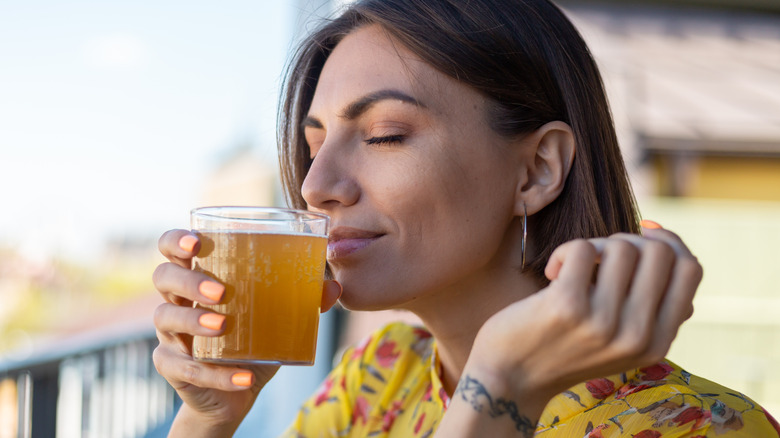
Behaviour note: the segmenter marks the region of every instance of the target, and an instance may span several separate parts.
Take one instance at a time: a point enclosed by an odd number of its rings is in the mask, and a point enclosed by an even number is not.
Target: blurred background
[[[156,239],[168,228],[187,228],[190,208],[211,204],[281,204],[275,148],[276,107],[282,74],[293,42],[344,3],[334,0],[192,2],[0,0],[0,306],[0,437],[162,437],[179,402],[150,362],[156,341],[150,317],[161,300],[151,284],[151,273],[162,258],[156,252]],[[696,299],[696,314],[682,329],[669,357],[690,371],[748,394],[776,415],[780,412],[780,207],[780,4],[776,0],[560,1],[588,42],[603,73],[627,163],[643,215],[681,234],[705,267],[705,277]],[[299,403],[316,388],[341,348],[389,319],[411,319],[400,312],[366,313],[329,312],[322,322],[316,367],[286,368],[275,378],[236,436],[275,437],[291,421]]]

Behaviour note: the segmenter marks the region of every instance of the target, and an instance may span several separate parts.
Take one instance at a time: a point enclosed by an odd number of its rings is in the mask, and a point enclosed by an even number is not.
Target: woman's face
[[[438,72],[389,37],[376,25],[355,30],[338,44],[324,65],[304,127],[313,162],[301,189],[309,209],[324,212],[332,217],[332,231],[327,254],[336,278],[343,286],[342,304],[353,309],[413,308],[449,295],[447,291],[490,274],[490,270],[503,262],[504,252],[499,251],[513,217],[518,175],[518,147],[492,131],[486,123],[486,99],[474,90]]]

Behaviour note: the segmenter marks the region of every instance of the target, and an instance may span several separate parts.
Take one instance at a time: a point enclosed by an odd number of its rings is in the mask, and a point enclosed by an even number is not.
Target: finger
[[[241,368],[216,365],[196,361],[185,354],[160,346],[153,351],[153,360],[158,373],[168,381],[174,389],[180,390],[192,385],[202,388],[212,388],[225,391],[233,391],[244,390],[252,386],[256,381],[253,373]]]
[[[683,321],[689,318],[693,312],[692,298],[703,276],[703,270],[696,257],[677,234],[662,227],[654,221],[643,220],[642,223],[644,235],[649,239],[661,240],[669,244],[674,250],[678,257],[678,261],[674,269],[672,283],[669,288],[671,292],[684,291],[677,295],[670,293],[670,299],[664,301],[663,305],[677,314],[677,320]],[[660,312],[663,316],[667,313],[663,307]]]
[[[652,221],[642,220],[643,230],[643,236],[649,239],[664,241],[672,247],[679,256],[696,258],[678,235],[671,231],[663,228],[658,224]]]
[[[323,288],[321,302],[321,312],[325,313],[333,307],[340,297],[343,290],[341,284],[334,280],[326,280],[323,284]]]
[[[556,248],[551,255],[545,269],[545,276],[551,280],[564,280],[573,284],[578,284],[589,285],[599,256],[598,252],[592,242],[582,239],[577,239],[565,243]]]
[[[163,256],[172,262],[186,268],[191,268],[191,258],[198,254],[200,247],[200,242],[197,236],[187,230],[176,229],[165,232],[158,241],[158,247]]]
[[[631,242],[618,238],[609,239],[594,239],[594,246],[601,254],[597,277],[592,298],[594,317],[609,333],[614,333],[621,315],[622,309],[633,280],[639,257],[639,248]]]
[[[567,276],[579,278],[585,275],[591,276],[597,260],[598,253],[592,243],[583,239],[578,239],[567,242],[556,248],[551,255],[544,269],[544,274],[550,281],[555,280],[563,276],[564,269],[567,273]],[[565,263],[568,259],[574,263],[569,264]]]
[[[703,275],[702,267],[696,260],[686,257],[678,260],[674,267],[670,284],[665,297],[660,306],[656,328],[655,341],[652,347],[655,356],[664,356],[675,337],[681,324],[693,314],[693,299]]]
[[[182,299],[192,302],[198,302],[204,304],[217,304],[225,294],[225,286],[205,274],[191,270],[173,263],[163,263],[157,267],[153,274],[153,283],[166,301],[182,305],[187,305]]]
[[[636,344],[639,351],[644,351],[653,342],[652,338],[656,328],[660,305],[667,293],[671,280],[671,273],[677,257],[672,247],[663,241],[649,240],[643,240],[640,256],[630,292],[626,301],[622,315],[622,330],[623,342]]]
[[[225,330],[225,316],[208,310],[200,308],[184,307],[168,303],[164,303],[156,308],[154,315],[154,323],[157,330],[163,333],[170,333],[206,336],[218,336]]]

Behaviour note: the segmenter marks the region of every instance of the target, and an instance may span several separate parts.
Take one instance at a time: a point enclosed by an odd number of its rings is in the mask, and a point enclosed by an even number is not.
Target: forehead
[[[381,89],[395,89],[430,103],[435,103],[435,96],[440,96],[447,86],[463,86],[439,72],[392,38],[379,25],[368,25],[357,29],[346,36],[335,48],[328,58],[321,73],[310,109],[310,113],[315,114],[334,107],[341,107],[363,96]]]

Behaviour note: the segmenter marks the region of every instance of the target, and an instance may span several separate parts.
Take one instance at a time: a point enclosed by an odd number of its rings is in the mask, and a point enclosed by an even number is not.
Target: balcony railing
[[[144,437],[164,436],[174,412],[177,402],[174,391],[157,373],[152,364],[151,355],[157,344],[154,332],[147,329],[126,331],[121,336],[111,333],[87,338],[74,339],[52,345],[48,351],[23,360],[0,362],[0,438],[55,437]]]
[[[0,438],[154,438],[166,436],[176,410],[182,403],[167,382],[157,373],[152,361],[152,352],[158,343],[152,326],[148,322],[140,326],[118,326],[100,329],[47,344],[46,348],[38,348],[35,354],[23,359],[0,360]],[[324,315],[320,324],[316,364],[312,367],[283,367],[269,384],[235,436],[261,438],[277,436],[292,419],[299,405],[316,387],[330,369],[335,349],[341,314],[336,311]]]

